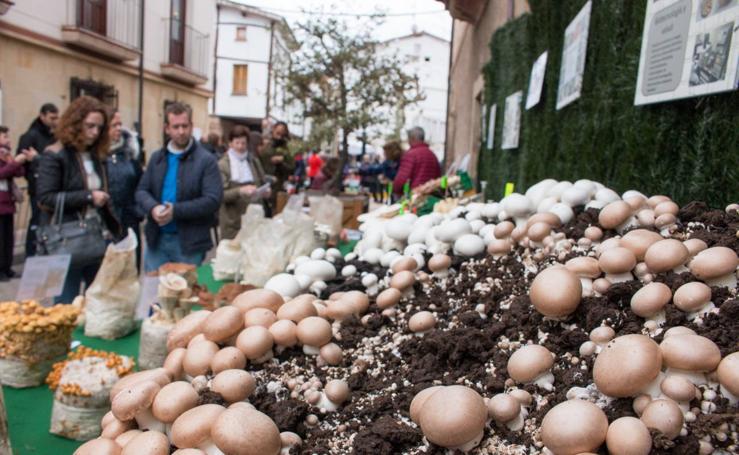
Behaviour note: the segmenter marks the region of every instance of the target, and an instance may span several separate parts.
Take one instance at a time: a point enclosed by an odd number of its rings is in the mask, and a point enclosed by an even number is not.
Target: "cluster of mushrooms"
[[[545,179],[522,194],[512,194],[499,202],[470,204],[419,217],[410,213],[389,219],[363,216],[363,238],[352,253],[343,258],[338,250],[318,248],[308,256],[299,257],[261,289],[247,290],[221,309],[194,312],[178,322],[166,341],[169,352],[163,368],[136,373],[123,378],[111,392],[112,411],[103,419],[103,435],[81,447],[77,454],[165,454],[174,445],[177,454],[259,454],[300,453],[301,436],[278,428],[274,421],[248,402],[260,385],[266,390],[287,389],[291,398],[304,400],[314,411],[305,420],[306,438],[322,419],[358,397],[340,371],[361,356],[340,348],[342,322],[353,317],[366,324],[376,314],[407,336],[421,337],[446,328],[448,315],[432,307],[415,312],[413,304],[420,294],[451,287],[469,265],[490,258],[516,257],[531,279],[526,292],[532,306],[548,323],[570,328],[584,299],[605,296],[616,284],[638,282],[638,290],[630,296],[630,311],[644,320],[641,332],[621,335],[605,319],[574,352],[559,356],[545,347],[546,327],[541,327],[539,339],[499,339],[498,346],[510,353],[505,370],[505,389],[491,393],[479,384],[463,381],[453,385],[437,383],[418,392],[408,409],[397,410],[397,419],[421,430],[426,445],[475,453],[495,453],[483,442],[501,427],[512,433],[528,433],[535,445],[509,453],[586,454],[605,449],[612,454],[649,455],[657,437],[662,445],[688,433],[687,424],[716,410],[717,400],[727,400],[735,414],[739,395],[739,351],[723,355],[715,342],[687,327],[666,325],[666,305],[674,305],[695,326],[720,310],[713,291],[720,286],[729,297],[737,299],[737,252],[680,234],[679,206],[665,196],[648,197],[634,190],[620,195],[594,181],[560,182]],[[286,351],[295,356],[298,348],[316,368],[332,368],[332,381],[302,376],[275,385],[275,379],[253,371],[282,365],[279,356]],[[592,385],[567,389],[565,402],[549,403],[542,396],[560,388],[552,371],[558,362],[566,362],[592,374]],[[724,453],[713,445],[721,443],[727,453],[738,450],[736,419],[699,439],[699,454]],[[597,220],[577,238],[568,238],[563,229],[586,209],[597,209]],[[631,399],[634,415],[609,420],[606,410],[617,399]],[[659,279],[665,274],[689,272],[693,279],[673,290]],[[329,284],[359,278],[363,289],[325,294]],[[204,403],[207,394],[219,396],[223,404]],[[542,419],[531,418],[544,405],[548,410]],[[481,319],[488,318],[483,307],[478,310]],[[350,452],[348,445],[336,453]]]

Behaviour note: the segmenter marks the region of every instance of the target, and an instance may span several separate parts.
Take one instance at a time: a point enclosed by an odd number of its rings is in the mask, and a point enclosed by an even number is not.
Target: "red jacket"
[[[395,194],[402,194],[404,184],[410,181],[410,188],[412,189],[426,182],[441,177],[441,171],[439,163],[435,155],[426,143],[417,143],[402,155],[397,173],[393,183],[393,189]]]
[[[0,189],[0,215],[6,215],[15,213],[15,202],[13,194],[13,177],[22,177],[24,174],[24,166],[14,161],[5,162],[0,160],[0,181],[6,182],[7,186],[7,191]]]

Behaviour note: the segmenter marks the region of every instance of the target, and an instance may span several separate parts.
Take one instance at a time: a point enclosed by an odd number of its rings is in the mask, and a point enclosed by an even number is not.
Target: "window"
[[[236,41],[246,41],[246,27],[244,26],[238,26],[236,29]]]
[[[78,26],[101,35],[106,35],[107,0],[77,0],[77,16]]]
[[[232,95],[247,95],[248,66],[244,64],[235,64],[233,67],[233,86]]]

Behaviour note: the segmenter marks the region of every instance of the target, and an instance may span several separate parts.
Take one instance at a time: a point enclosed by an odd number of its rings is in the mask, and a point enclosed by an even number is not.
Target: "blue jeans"
[[[76,297],[81,294],[80,289],[81,284],[84,280],[85,285],[85,289],[89,288],[94,280],[99,268],[100,268],[101,262],[93,265],[81,267],[69,267],[61,295],[54,298],[54,303],[60,303],[71,304]]]
[[[188,254],[183,253],[179,241],[178,234],[161,232],[158,239],[158,244],[153,248],[147,247],[145,254],[144,266],[146,273],[156,271],[164,264],[170,262],[176,262],[192,264],[198,266],[201,264],[205,256],[205,252],[192,253]]]

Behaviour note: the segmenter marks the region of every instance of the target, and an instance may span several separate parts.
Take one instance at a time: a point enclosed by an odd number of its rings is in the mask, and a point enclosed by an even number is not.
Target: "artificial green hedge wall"
[[[486,83],[485,99],[488,105],[496,103],[498,107],[493,151],[481,147],[478,172],[479,180],[487,180],[487,197],[497,199],[502,196],[505,182],[514,181],[518,192],[545,178],[573,181],[582,178],[597,180],[619,192],[635,188],[649,195],[665,193],[681,204],[698,199],[722,208],[728,203],[739,201],[739,91],[637,107],[633,105],[647,0],[593,0],[586,65],[581,98],[559,111],[555,110],[557,90],[565,28],[585,4],[585,0],[529,0],[532,12],[509,23],[494,34],[491,43],[492,58],[483,70]],[[519,90],[524,90],[519,148],[514,150],[501,150],[505,97]],[[541,53],[548,50],[549,54],[541,102],[527,112],[524,108],[532,64]]]

